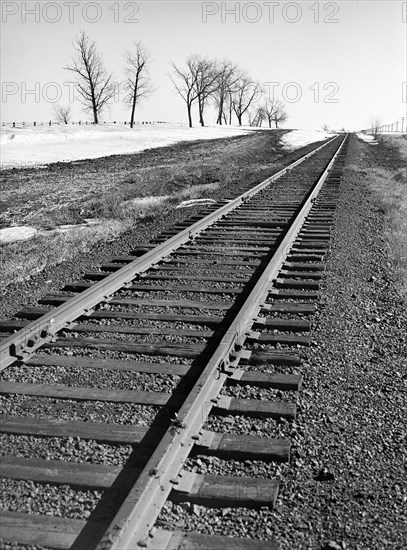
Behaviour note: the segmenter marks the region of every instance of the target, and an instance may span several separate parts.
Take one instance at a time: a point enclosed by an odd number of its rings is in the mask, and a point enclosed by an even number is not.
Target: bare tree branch
[[[218,77],[219,71],[216,61],[212,61],[205,58],[201,58],[200,56],[194,56],[197,76],[195,84],[195,90],[197,94],[199,113],[199,118],[201,126],[204,126],[204,121],[203,117],[204,109],[209,100],[213,98],[216,91],[219,85],[219,81]]]
[[[260,85],[252,80],[246,73],[242,73],[237,81],[232,94],[232,105],[240,127],[242,124],[242,117],[249,108],[252,103],[258,101],[261,90]]]
[[[97,53],[95,42],[91,42],[85,32],[81,31],[75,38],[74,44],[74,48],[76,52],[73,57],[71,66],[67,66],[64,68],[76,74],[78,79],[77,86],[85,112],[92,112],[94,121],[97,125],[102,110],[110,103],[116,91],[116,86],[112,73],[108,74],[103,64],[101,56]]]
[[[279,124],[284,124],[288,119],[288,115],[284,108],[283,104],[281,104],[281,105],[276,111],[273,116],[273,120],[275,124],[275,127],[278,128]]]
[[[274,99],[266,98],[263,106],[265,114],[265,117],[268,121],[270,129],[273,122],[277,128],[279,123],[284,123],[288,118],[284,103],[280,99],[272,98]]]
[[[218,73],[218,84],[216,92],[216,104],[218,112],[216,123],[222,125],[222,121],[226,121],[226,109],[228,108],[230,95],[234,91],[234,87],[239,79],[240,75],[237,63],[235,64],[229,60],[224,60],[219,64]]]
[[[250,126],[261,127],[263,122],[267,117],[266,110],[264,105],[258,105],[254,110],[254,111],[249,110],[247,111],[249,119],[249,124]]]
[[[53,111],[54,113],[54,117],[58,123],[59,122],[60,122],[64,124],[68,124],[71,120],[71,107],[69,106],[54,105]]]
[[[187,110],[189,127],[192,127],[192,104],[198,97],[198,93],[196,88],[198,76],[198,69],[196,56],[190,56],[186,62],[186,67],[182,69],[176,66],[175,63],[171,62],[171,66],[174,72],[168,76],[174,85],[175,89],[185,102],[187,107]]]
[[[142,42],[133,42],[132,49],[126,53],[126,64],[125,68],[126,78],[125,87],[128,92],[124,99],[126,103],[130,103],[131,109],[130,127],[133,128],[135,111],[136,107],[142,100],[147,98],[155,91],[151,83],[148,67],[151,62],[150,52],[145,47]]]
[[[377,139],[379,128],[382,124],[381,119],[379,116],[371,116],[370,121],[370,123],[371,131],[374,137],[374,139]]]

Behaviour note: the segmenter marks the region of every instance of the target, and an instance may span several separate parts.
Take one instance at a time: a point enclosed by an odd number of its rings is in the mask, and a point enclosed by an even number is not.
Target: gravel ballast
[[[382,163],[390,165],[400,160],[377,147],[371,149],[352,135],[337,209],[332,249],[328,262],[317,313],[312,318],[312,345],[304,354],[304,361],[300,370],[306,380],[297,400],[298,417],[295,423],[258,422],[236,417],[226,417],[231,432],[256,434],[269,437],[290,436],[293,444],[291,462],[276,469],[276,478],[282,473],[282,485],[275,512],[263,511],[255,520],[246,509],[205,510],[200,507],[168,504],[160,516],[159,525],[191,531],[276,540],[283,550],[404,550],[407,537],[405,514],[407,499],[405,465],[407,457],[405,415],[407,369],[406,332],[407,321],[405,306],[396,291],[391,266],[385,249],[390,246],[383,237],[383,213],[377,208],[361,172]],[[256,469],[255,460],[230,468],[217,459],[198,457],[188,462],[188,469],[242,475],[242,471],[262,477],[262,470],[273,476],[273,470]],[[205,427],[224,432],[219,417],[211,417]]]
[[[85,440],[78,437],[50,437],[46,438],[33,436],[6,434],[0,434],[0,450],[1,456],[12,455],[25,458],[36,458],[52,460],[64,460],[72,462],[117,465],[124,465],[130,456],[133,450],[132,445],[111,445],[90,440]]]
[[[60,419],[89,422],[108,422],[126,425],[150,426],[160,409],[155,406],[148,406],[129,403],[116,403],[97,401],[81,401],[66,399],[57,399],[45,397],[33,397],[26,395],[11,395],[7,396],[0,396],[0,406],[3,414],[56,420]]]
[[[406,362],[406,332],[407,318],[404,304],[396,292],[383,234],[383,218],[366,187],[360,167],[368,168],[380,164],[380,149],[362,143],[352,136],[347,165],[342,182],[331,251],[322,285],[318,311],[312,318],[312,339],[310,348],[299,348],[304,363],[298,369],[304,377],[304,384],[299,394],[239,386],[229,387],[224,393],[245,398],[295,400],[299,409],[296,421],[245,418],[240,416],[210,416],[204,429],[266,437],[290,437],[292,444],[291,464],[271,465],[256,461],[235,462],[200,456],[189,459],[187,469],[201,473],[206,472],[241,476],[278,477],[282,483],[276,509],[263,508],[259,511],[242,508],[209,509],[187,503],[166,505],[157,524],[164,528],[277,541],[282,550],[363,550],[404,549],[407,538],[405,515],[407,496],[404,467],[407,457],[405,442]],[[75,419],[149,425],[158,413],[158,408],[129,405],[102,404],[98,402],[76,402],[14,396],[3,397],[5,413],[46,417],[61,413]],[[26,501],[39,490],[54,500],[54,489],[46,486],[39,489],[31,482],[7,481],[3,484],[9,509],[25,511]],[[80,494],[79,506],[73,491],[67,488],[69,504],[60,511],[64,517],[86,517],[101,495],[87,493]],[[69,348],[49,350],[53,354],[129,359],[150,362],[151,358],[141,354]],[[28,456],[30,448],[43,457],[45,450],[34,438],[25,438],[20,445],[20,456]],[[76,460],[86,460],[92,451],[87,446],[75,455],[72,441],[67,441],[65,450]],[[58,380],[75,376],[71,369],[47,369]],[[122,462],[121,454],[106,449],[107,463]],[[173,328],[198,328],[188,323],[161,324]],[[48,497],[34,512],[46,514]],[[103,463],[104,448],[95,448],[97,459]],[[178,363],[178,358],[162,356],[162,361]],[[283,349],[280,345],[270,347],[253,345],[258,349]],[[162,377],[162,385],[172,384],[171,377]],[[148,383],[147,376],[136,377],[141,384]],[[13,444],[9,435],[4,441],[10,450]],[[89,370],[90,381],[100,373]],[[126,385],[131,382],[125,376],[121,382]],[[259,371],[271,367],[253,367]],[[275,371],[293,372],[290,368]],[[185,280],[180,284],[193,284]]]

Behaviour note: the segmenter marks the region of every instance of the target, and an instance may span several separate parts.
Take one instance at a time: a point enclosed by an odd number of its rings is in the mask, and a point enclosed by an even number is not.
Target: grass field
[[[377,204],[384,214],[385,224],[385,236],[388,242],[389,254],[393,267],[399,291],[407,302],[407,167],[407,136],[387,136],[379,136],[379,147],[383,146],[396,152],[392,169],[382,167],[370,170],[368,176],[368,183]]]

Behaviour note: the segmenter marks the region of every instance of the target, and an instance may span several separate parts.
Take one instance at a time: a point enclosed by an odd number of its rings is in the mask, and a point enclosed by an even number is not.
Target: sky
[[[215,2],[159,0],[139,1],[48,1],[26,2],[1,0],[1,79],[2,83],[1,122],[47,121],[52,117],[55,104],[71,106],[74,120],[91,120],[83,111],[73,87],[73,74],[63,68],[72,61],[74,36],[84,30],[95,43],[108,71],[113,72],[119,82],[124,80],[124,55],[134,41],[142,41],[151,53],[150,73],[156,92],[136,110],[136,120],[187,122],[185,104],[168,77],[171,61],[182,66],[189,55],[198,54],[213,59],[229,59],[237,63],[271,95],[284,101],[288,115],[287,128],[320,128],[324,123],[333,129],[357,130],[369,127],[371,117],[379,117],[383,123],[391,123],[407,116],[407,2],[398,0],[263,2]],[[122,101],[125,94],[120,91],[108,110],[103,113],[102,121],[129,121],[129,107]],[[205,116],[208,123],[216,121],[214,109],[209,108]],[[199,123],[194,112],[194,125]]]

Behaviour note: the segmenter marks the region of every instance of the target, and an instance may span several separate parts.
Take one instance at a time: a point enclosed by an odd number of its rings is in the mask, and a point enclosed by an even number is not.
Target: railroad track
[[[13,320],[1,322],[2,479],[3,503],[0,518],[2,540],[53,548],[90,549],[264,549],[279,548],[264,520],[277,501],[280,481],[274,474],[278,465],[290,460],[291,443],[285,429],[296,417],[295,393],[301,390],[301,357],[310,339],[310,317],[314,311],[329,243],[341,173],[346,157],[347,136],[338,136],[248,192],[209,208],[198,217],[180,225],[126,256],[117,258],[57,293],[44,297],[36,308],[25,308]],[[205,510],[227,511],[228,534],[239,534],[240,510],[260,510],[265,529],[251,538],[224,536],[221,526],[205,528]],[[180,511],[201,517],[203,533],[172,528]],[[264,465],[259,475],[246,475],[245,468],[235,467],[239,475],[231,475],[230,460],[236,465]],[[264,431],[277,434],[273,438],[261,436]]]

